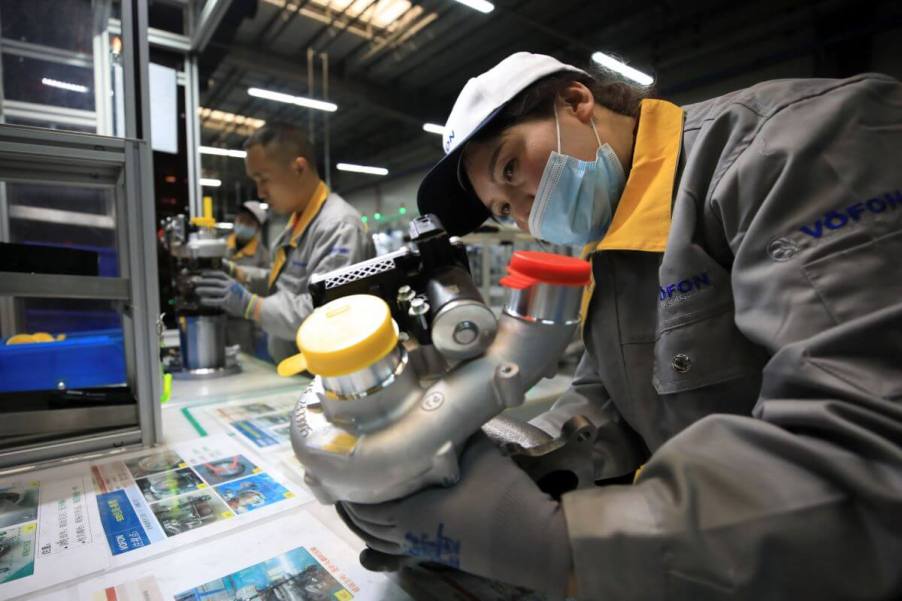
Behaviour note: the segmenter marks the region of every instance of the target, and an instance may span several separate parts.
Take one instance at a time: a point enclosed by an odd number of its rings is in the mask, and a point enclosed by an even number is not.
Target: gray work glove
[[[381,570],[395,567],[380,554],[414,557],[422,561],[440,563],[468,572],[556,596],[564,597],[572,565],[571,554],[564,516],[560,504],[547,495],[509,458],[504,456],[480,431],[469,440],[460,458],[461,479],[451,488],[431,487],[399,500],[378,504],[342,503],[337,507],[339,514],[356,534],[376,553],[362,553],[364,568]],[[403,566],[404,560],[398,557],[395,566]]]
[[[258,297],[250,292],[238,282],[224,272],[216,270],[203,271],[196,285],[195,291],[199,298],[202,305],[210,307],[220,308],[230,315],[250,319],[255,317],[252,313],[253,306],[259,302]]]

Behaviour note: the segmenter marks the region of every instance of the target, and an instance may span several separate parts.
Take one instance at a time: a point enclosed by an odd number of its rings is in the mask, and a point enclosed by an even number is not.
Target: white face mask
[[[598,146],[595,161],[584,161],[561,153],[560,127],[556,107],[554,111],[557,134],[557,151],[552,151],[544,169],[530,213],[528,223],[530,233],[537,238],[558,244],[585,244],[599,240],[604,236],[612,218],[615,207],[625,187],[625,174],[618,158],[610,145],[601,143],[593,120],[591,124]]]

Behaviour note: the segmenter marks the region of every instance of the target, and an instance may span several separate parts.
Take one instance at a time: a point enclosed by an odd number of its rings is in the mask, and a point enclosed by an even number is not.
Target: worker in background
[[[268,269],[270,265],[270,254],[262,239],[262,229],[268,218],[267,212],[259,201],[250,200],[243,203],[239,208],[233,224],[233,231],[227,239],[227,243],[230,253],[226,270],[234,270],[236,266]],[[260,331],[252,321],[237,317],[229,316],[226,335],[228,345],[238,344],[244,352],[254,355],[257,347],[257,338]]]
[[[594,281],[583,333],[586,349],[569,392],[534,423],[555,436],[569,416],[584,415],[599,429],[593,449],[597,480],[625,479],[629,482],[569,491],[558,501],[543,493],[514,462],[477,434],[462,451],[460,482],[449,488],[433,487],[392,503],[340,505],[339,511],[371,548],[361,558],[368,567],[393,566],[404,553],[548,593],[602,601],[637,599],[902,599],[902,323],[902,84],[888,76],[867,74],[844,79],[779,80],[765,83],[686,107],[644,97],[644,90],[537,55],[519,52],[465,85],[446,124],[444,157],[425,178],[418,192],[419,211],[436,213],[452,235],[464,235],[492,214],[510,217],[536,237],[560,244],[587,244]]]
[[[247,174],[256,183],[258,196],[277,213],[290,216],[287,225],[272,246],[272,263],[268,270],[227,264],[228,273],[217,271],[205,272],[198,285],[197,291],[203,304],[221,308],[231,315],[253,321],[268,334],[268,353],[277,362],[297,353],[295,338],[298,327],[314,307],[307,287],[311,275],[330,271],[372,257],[373,251],[358,212],[339,196],[331,191],[319,177],[311,146],[301,130],[291,125],[265,125],[253,133],[245,144]]]

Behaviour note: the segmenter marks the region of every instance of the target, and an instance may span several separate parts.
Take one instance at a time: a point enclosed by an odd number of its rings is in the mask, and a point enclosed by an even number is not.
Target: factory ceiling
[[[840,76],[880,67],[880,41],[902,32],[902,5],[896,1],[784,0],[741,2],[709,0],[610,2],[575,0],[497,0],[487,15],[453,0],[234,0],[201,57],[202,144],[240,149],[250,129],[247,119],[295,122],[311,128],[319,156],[328,156],[333,186],[343,192],[373,184],[373,177],[331,170],[338,161],[386,167],[392,176],[420,172],[441,155],[440,136],[422,130],[423,123],[443,123],[461,86],[469,79],[512,52],[525,50],[552,54],[565,61],[588,66],[592,53],[600,50],[620,56],[633,66],[654,76],[657,95],[679,102],[689,102],[751,84],[762,72],[782,76]],[[339,107],[329,114],[248,94],[249,87],[330,101]],[[233,160],[228,168],[241,178],[242,162]],[[217,114],[232,114],[232,122],[214,118]]]

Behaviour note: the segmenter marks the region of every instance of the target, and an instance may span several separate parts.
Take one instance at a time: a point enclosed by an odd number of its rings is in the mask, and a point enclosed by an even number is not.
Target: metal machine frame
[[[55,442],[25,445],[0,451],[0,470],[22,471],[75,455],[109,452],[136,445],[151,446],[161,440],[159,354],[157,323],[159,312],[151,151],[147,139],[150,135],[147,75],[148,53],[146,0],[122,0],[124,138],[0,124],[0,180],[6,182],[72,185],[110,190],[115,205],[114,217],[120,278],[10,273],[0,272],[0,302],[12,297],[92,298],[116,301],[122,308],[127,382],[137,401],[137,426],[88,435],[75,435]],[[4,185],[0,192],[0,239],[9,240],[9,217]],[[110,131],[109,113],[100,105],[95,116],[99,132]],[[4,328],[11,325],[8,314],[4,315]]]

